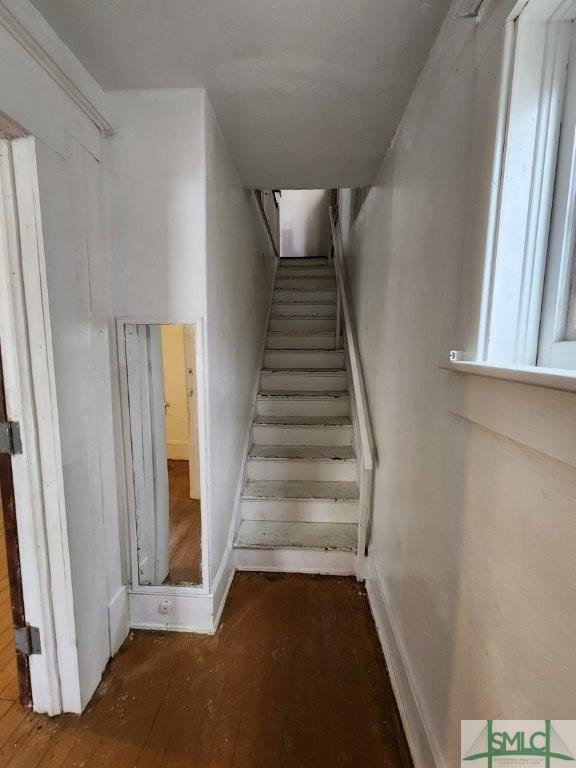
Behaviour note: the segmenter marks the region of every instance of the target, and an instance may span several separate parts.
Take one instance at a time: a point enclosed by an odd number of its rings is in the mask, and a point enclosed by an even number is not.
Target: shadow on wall
[[[328,211],[330,200],[330,190],[283,190],[280,201],[281,257],[317,257],[327,255],[330,248],[330,233]]]

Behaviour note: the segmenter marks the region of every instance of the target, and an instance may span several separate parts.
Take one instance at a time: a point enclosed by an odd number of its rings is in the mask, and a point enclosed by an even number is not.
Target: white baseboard
[[[225,552],[221,563],[212,585],[211,591],[213,602],[213,632],[217,631],[228,594],[231,585],[236,571],[233,560],[231,548],[228,547]]]
[[[111,656],[115,655],[120,648],[130,629],[130,623],[128,597],[127,587],[122,586],[118,591],[109,604],[109,628],[110,636]]]
[[[235,572],[231,550],[226,550],[209,592],[166,591],[164,587],[147,591],[128,592],[129,618],[129,627],[135,629],[182,632],[188,632],[211,635],[216,632],[226,600]],[[170,609],[168,613],[160,613],[160,604],[166,600],[170,600]]]
[[[439,751],[432,742],[424,720],[412,674],[398,635],[385,586],[372,555],[369,555],[366,583],[370,607],[373,615],[387,665],[397,703],[415,768],[444,768],[443,762],[439,756]]]
[[[213,595],[198,593],[166,594],[151,592],[129,592],[130,627],[136,629],[214,634],[213,616]],[[160,603],[167,598],[171,601],[170,611],[166,614],[160,613]]]

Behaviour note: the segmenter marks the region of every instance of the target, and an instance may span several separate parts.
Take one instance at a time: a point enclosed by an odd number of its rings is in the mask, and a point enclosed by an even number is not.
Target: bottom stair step
[[[343,523],[316,523],[256,521],[242,520],[234,544],[235,548],[282,549],[299,549],[356,552],[358,529],[357,524]]]

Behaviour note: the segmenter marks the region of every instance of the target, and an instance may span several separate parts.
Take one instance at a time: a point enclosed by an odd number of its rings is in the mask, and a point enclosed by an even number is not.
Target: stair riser
[[[272,308],[272,315],[291,316],[302,315],[328,317],[332,320],[328,328],[336,330],[335,309],[335,303],[313,303],[293,302],[289,301],[284,303],[278,302],[273,303]],[[314,330],[317,328],[313,325],[308,323],[301,326],[306,330]]]
[[[335,335],[335,316],[317,317],[281,316],[270,317],[270,330],[275,331],[285,331],[289,332],[298,331],[333,331]]]
[[[310,334],[302,333],[300,334],[268,334],[267,339],[267,347],[270,349],[295,349],[300,350],[304,349],[325,350],[331,350],[335,348],[336,344],[335,333],[320,333]]]
[[[299,268],[304,268],[320,266],[326,267],[330,263],[327,258],[308,258],[304,259],[300,258],[280,258],[279,267],[281,269],[285,266],[296,266]]]
[[[307,290],[316,289],[324,291],[332,291],[336,289],[336,280],[334,276],[321,277],[313,276],[298,277],[288,276],[277,276],[275,282],[275,289]]]
[[[252,440],[255,445],[298,445],[321,446],[350,446],[352,442],[352,426],[346,426],[327,427],[317,426],[294,427],[290,426],[265,425],[255,425],[252,429]]]
[[[358,502],[303,500],[288,499],[276,500],[245,500],[241,503],[242,518],[246,520],[254,520],[311,522],[358,523]]]
[[[356,553],[352,552],[287,549],[267,549],[235,548],[233,554],[235,567],[241,571],[304,573],[347,576],[356,574]]]
[[[294,301],[311,303],[315,301],[328,301],[335,302],[336,298],[336,289],[318,290],[304,290],[292,289],[274,288],[274,300],[283,301]]]
[[[333,267],[306,267],[300,268],[296,266],[291,267],[279,267],[276,274],[276,278],[292,278],[303,277],[307,278],[320,277],[335,278],[335,271]]]
[[[258,399],[258,414],[264,416],[325,416],[332,417],[349,415],[349,398],[335,398],[320,399],[316,398],[304,399],[264,398]]]
[[[267,351],[265,354],[265,367],[274,369],[285,368],[302,368],[315,369],[328,368],[335,369],[344,367],[344,355],[343,351],[328,351],[324,352],[316,350],[311,352],[293,351]]]
[[[271,372],[262,372],[260,376],[261,390],[276,390],[299,391],[305,392],[312,391],[342,391],[346,390],[347,386],[346,376],[345,372],[334,374],[315,373],[313,374],[269,371]]]
[[[247,461],[247,476],[249,480],[306,481],[355,481],[357,477],[356,461],[322,460],[304,461],[284,459],[260,459],[254,458]]]

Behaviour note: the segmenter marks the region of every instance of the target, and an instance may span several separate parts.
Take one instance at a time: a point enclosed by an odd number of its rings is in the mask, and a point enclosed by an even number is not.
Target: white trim
[[[129,615],[129,610],[128,591],[126,586],[121,586],[109,604],[109,615],[111,656],[114,656],[120,648],[129,631],[130,626]]]
[[[340,310],[343,318],[346,361],[350,394],[351,411],[350,415],[354,428],[358,472],[359,504],[356,577],[360,582],[365,576],[365,569],[364,565],[372,518],[374,470],[377,465],[377,454],[369,410],[368,399],[351,305],[347,290],[347,279],[340,222],[336,223],[334,209],[329,207],[329,216],[334,255],[333,261],[337,278],[338,296],[336,339],[338,345],[340,337]]]
[[[570,56],[565,94],[561,107],[563,116],[558,155],[558,170],[556,175],[553,207],[546,270],[538,362],[541,366],[576,368],[576,358],[573,354],[575,345],[567,339],[567,323],[574,250],[574,234],[576,199],[576,37],[572,29]]]
[[[40,628],[43,653],[30,658],[34,710],[54,715],[62,711],[82,712],[81,701],[61,452],[49,309],[34,138],[21,138],[2,143],[2,174],[5,213],[9,229],[0,240],[0,335],[3,341],[5,386],[10,417],[21,424],[24,452],[13,459],[13,466],[26,620]],[[5,195],[11,195],[10,143],[12,148],[19,232],[16,228],[16,211]]]
[[[217,630],[236,570],[234,566],[231,552],[228,548],[223,557],[221,565],[213,581],[213,592],[209,594],[196,593],[180,588],[177,592],[173,589],[154,587],[132,591],[128,595],[130,615],[130,626],[137,629],[200,633],[213,635]],[[159,614],[160,601],[171,600],[170,614]]]
[[[375,445],[370,419],[364,380],[350,303],[347,293],[347,286],[343,248],[340,227],[336,226],[334,210],[330,207],[329,212],[332,240],[334,247],[334,264],[337,280],[344,326],[344,333],[346,340],[352,385],[354,389],[358,414],[359,430],[361,449],[361,461],[365,470],[372,470],[376,464]],[[339,333],[335,338],[339,339]]]
[[[485,264],[475,357],[477,361],[500,366],[533,366],[537,361],[550,223],[568,60],[576,8],[575,0],[528,0],[506,23],[493,161],[492,181],[485,251]]]
[[[372,612],[390,677],[395,697],[415,768],[446,768],[438,746],[434,741],[427,727],[414,678],[409,661],[402,644],[386,588],[372,553],[368,559],[366,586],[370,608]]]
[[[103,134],[110,135],[114,133],[114,129],[108,120],[94,104],[82,91],[31,33],[8,8],[4,3],[0,1],[0,24],[32,58],[58,85]]]
[[[509,86],[505,80],[512,69],[501,184],[493,193],[499,207],[497,221],[491,217],[492,226],[496,226],[494,263],[489,288],[485,284],[478,343],[478,358],[491,363],[533,365],[536,361],[548,237],[566,70],[572,27],[570,23],[528,20],[527,10],[548,0],[531,0],[515,23],[516,37],[514,46],[507,40],[504,54],[502,92],[506,92]],[[490,265],[493,232],[488,232],[486,263]],[[496,145],[495,164],[503,148]],[[487,323],[485,310],[487,302],[490,308]]]
[[[205,323],[202,317],[173,317],[124,316],[116,318],[116,325],[124,458],[127,525],[130,584],[128,588],[130,609],[130,627],[166,629],[166,621],[153,623],[154,612],[151,608],[156,604],[158,596],[169,598],[178,596],[210,598],[209,556],[210,524],[210,515],[208,489],[209,463],[206,435],[207,414],[206,383],[206,366],[204,362],[205,338]],[[135,512],[134,489],[132,478],[132,458],[129,415],[126,355],[124,340],[124,327],[128,324],[173,324],[194,325],[196,329],[196,368],[198,376],[198,419],[200,454],[201,512],[202,586],[175,585],[139,586],[138,579],[137,540],[135,526]],[[175,624],[182,630],[201,631],[206,622],[206,605],[177,600],[179,620]],[[200,605],[200,614],[196,613]]]
[[[158,594],[153,588],[146,592],[142,590],[129,592],[130,627],[134,629],[214,634],[213,615],[213,601],[211,596],[207,594],[193,593],[185,588],[174,588],[166,594]],[[171,604],[170,612],[166,614],[159,613],[160,603],[169,600]]]
[[[508,19],[504,28],[504,42],[501,67],[494,147],[488,210],[485,254],[478,328],[476,356],[480,359],[486,359],[492,306],[492,291],[496,258],[496,249],[502,190],[502,177],[511,88],[516,34],[516,24]]]
[[[231,548],[227,547],[222,559],[219,569],[213,580],[212,587],[213,611],[213,630],[215,633],[218,628],[232,582],[236,572]]]
[[[576,393],[576,373],[572,374],[563,369],[546,368],[537,366],[500,366],[470,361],[455,361],[441,364],[440,368],[458,373],[469,374],[504,380],[550,389]]]

